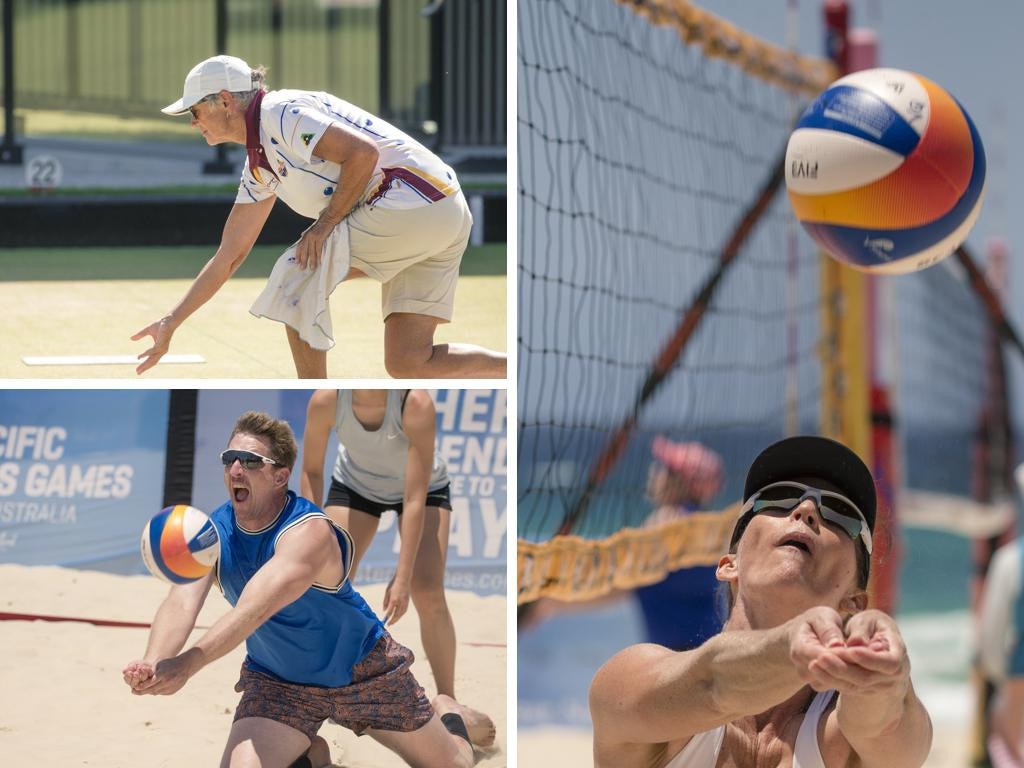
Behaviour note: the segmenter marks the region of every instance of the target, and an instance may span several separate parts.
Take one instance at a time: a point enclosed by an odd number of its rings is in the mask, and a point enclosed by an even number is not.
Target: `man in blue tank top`
[[[595,768],[641,765],[663,768],[713,768],[719,764],[748,768],[788,764],[796,768],[832,768],[855,765],[865,768],[920,768],[930,752],[932,723],[911,682],[908,653],[895,621],[882,611],[865,609],[877,500],[871,473],[851,449],[821,436],[787,438],[762,450],[747,473],[741,510],[727,551],[719,560],[716,577],[728,588],[730,612],[722,632],[692,650],[677,652],[652,644],[635,645],[618,653],[597,672],[590,689]]]
[[[135,694],[170,695],[181,689],[192,675],[245,641],[247,653],[236,689],[242,691],[221,766],[323,766],[331,762],[324,741],[315,734],[328,717],[359,735],[366,733],[414,766],[459,767],[473,765],[472,741],[493,740],[493,723],[478,713],[466,711],[451,697],[438,696],[431,705],[409,669],[413,653],[394,641],[347,579],[352,559],[352,539],[316,506],[287,489],[298,448],[288,423],[252,411],[239,418],[222,459],[229,500],[210,515],[220,537],[220,560],[212,573],[194,583],[174,585],[155,616],[144,658],[127,665],[122,675]],[[189,649],[182,651],[213,582],[217,584],[233,607]]]

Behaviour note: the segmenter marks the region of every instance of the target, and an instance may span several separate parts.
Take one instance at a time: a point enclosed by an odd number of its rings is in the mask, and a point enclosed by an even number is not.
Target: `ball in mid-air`
[[[212,570],[220,554],[220,543],[216,528],[207,515],[194,507],[183,505],[175,505],[164,509],[152,518],[143,531],[141,542],[142,557],[147,568],[153,575],[165,581],[176,584],[188,583],[200,579]]]
[[[856,72],[833,83],[803,113],[787,145],[785,175],[788,193],[795,215],[816,242],[834,257],[861,271],[884,274],[900,274],[922,269],[940,261],[962,244],[978,218],[984,197],[986,165],[981,138],[967,113],[949,93],[923,76],[900,70],[880,68]]]

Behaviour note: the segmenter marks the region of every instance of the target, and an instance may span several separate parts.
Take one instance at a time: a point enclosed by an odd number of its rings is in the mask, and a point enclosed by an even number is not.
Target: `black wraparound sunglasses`
[[[272,459],[253,452],[244,450],[229,449],[221,452],[221,461],[225,468],[232,466],[238,460],[244,469],[249,470],[253,470],[261,468],[263,464],[268,464],[278,466],[283,466],[282,464]]]

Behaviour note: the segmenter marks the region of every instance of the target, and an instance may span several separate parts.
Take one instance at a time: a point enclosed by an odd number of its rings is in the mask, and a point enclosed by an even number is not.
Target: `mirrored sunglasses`
[[[863,514],[851,500],[839,493],[823,490],[794,481],[785,481],[771,484],[754,493],[745,503],[741,509],[741,516],[753,516],[762,512],[775,510],[790,512],[806,499],[813,499],[822,518],[838,526],[855,541],[859,537],[863,543],[868,554],[872,553],[872,542],[870,529]]]
[[[230,467],[238,460],[244,469],[249,470],[253,470],[261,468],[264,464],[268,464],[278,466],[284,466],[274,460],[256,453],[250,451],[230,449],[221,452],[221,461],[225,468]]]

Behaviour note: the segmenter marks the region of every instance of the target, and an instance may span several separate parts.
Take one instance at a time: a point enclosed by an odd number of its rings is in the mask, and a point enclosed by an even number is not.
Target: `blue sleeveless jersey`
[[[384,632],[383,625],[364,600],[347,581],[338,589],[314,585],[296,600],[279,611],[253,632],[246,641],[247,654],[246,667],[286,682],[327,687],[341,687],[351,683],[353,666],[366,657]],[[311,502],[288,490],[285,508],[275,521],[259,532],[245,532],[236,525],[233,505],[228,501],[210,515],[220,537],[220,557],[215,571],[221,590],[233,607],[247,582],[274,554],[277,540],[289,528],[315,518],[330,519]],[[335,527],[342,552],[349,552],[350,541]]]

